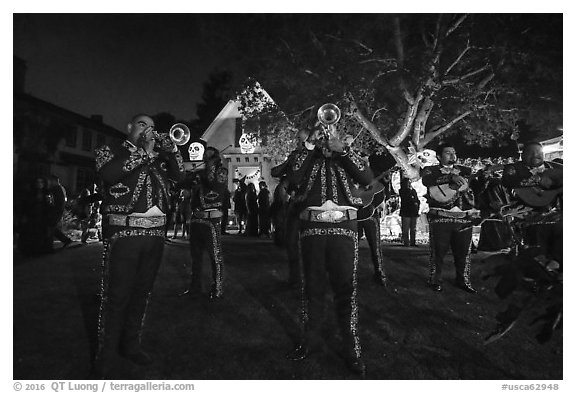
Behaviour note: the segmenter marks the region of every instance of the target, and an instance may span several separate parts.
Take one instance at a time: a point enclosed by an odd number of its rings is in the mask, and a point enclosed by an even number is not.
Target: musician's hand
[[[342,153],[344,150],[345,144],[337,138],[331,136],[329,137],[327,145],[329,150],[335,152]]]
[[[459,187],[463,186],[466,184],[466,180],[461,176],[457,175],[453,175],[450,181]]]
[[[552,187],[553,183],[553,180],[549,177],[545,175],[541,176],[539,184],[544,188],[548,189]]]

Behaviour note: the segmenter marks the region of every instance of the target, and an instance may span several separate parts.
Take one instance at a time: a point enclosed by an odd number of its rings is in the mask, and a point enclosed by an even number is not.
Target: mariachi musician
[[[430,249],[431,251],[429,284],[434,291],[442,291],[442,267],[444,258],[450,248],[452,251],[456,272],[455,286],[467,292],[475,294],[476,291],[471,284],[470,279],[471,262],[470,258],[472,239],[473,222],[478,216],[479,211],[474,208],[474,194],[468,185],[472,172],[471,168],[455,164],[457,158],[455,148],[447,143],[442,143],[437,147],[436,151],[440,164],[426,167],[422,171],[422,183],[428,188],[427,197],[430,209],[427,215],[429,226]]]
[[[381,216],[380,205],[384,202],[385,196],[385,190],[384,183],[389,182],[390,170],[396,163],[389,155],[373,154],[368,158],[370,167],[375,177],[368,187],[364,187],[365,191],[371,193],[370,202],[361,207],[358,211],[358,231],[364,233],[370,250],[372,264],[374,268],[373,281],[382,286],[386,286],[388,279],[382,251],[381,232]]]
[[[152,363],[152,359],[140,346],[145,314],[157,272],[163,255],[166,219],[169,208],[169,180],[180,181],[184,174],[181,156],[176,147],[177,141],[167,134],[158,134],[154,129],[154,122],[150,116],[140,114],[133,117],[127,127],[129,135],[122,143],[105,145],[96,150],[96,170],[102,185],[102,196],[101,211],[104,242],[101,303],[98,331],[99,335],[99,346],[94,367],[94,377],[109,377],[116,367],[118,354],[140,365]]]
[[[530,246],[537,246],[541,248],[542,254],[562,264],[563,252],[562,203],[563,165],[559,163],[544,161],[543,148],[541,144],[536,141],[525,144],[522,153],[522,161],[512,164],[506,165],[503,172],[502,185],[511,191],[516,203],[527,207],[530,211],[522,220],[524,231],[524,242]]]
[[[206,147],[203,158],[204,167],[199,174],[198,184],[192,188],[191,207],[192,213],[189,224],[190,234],[190,250],[192,262],[190,289],[182,294],[198,296],[202,293],[203,259],[203,253],[207,251],[211,262],[213,282],[209,295],[211,300],[221,299],[223,295],[223,261],[221,243],[221,232],[222,208],[228,195],[227,188],[228,171],[222,164],[219,152],[215,147]]]
[[[287,357],[292,360],[302,360],[312,352],[321,348],[322,342],[320,332],[323,319],[323,307],[328,275],[334,296],[337,318],[343,339],[343,354],[351,371],[365,375],[366,368],[361,357],[358,322],[357,287],[358,251],[357,226],[357,211],[362,203],[361,199],[353,196],[351,190],[355,183],[365,186],[369,184],[373,177],[371,170],[359,156],[343,144],[335,134],[333,125],[340,117],[340,110],[334,104],[327,104],[318,109],[319,120],[330,130],[315,128],[307,140],[316,145],[313,150],[302,149],[296,153],[287,171],[289,181],[298,187],[295,197],[298,205],[300,224],[300,240],[303,270],[301,309],[301,336],[297,346]]]

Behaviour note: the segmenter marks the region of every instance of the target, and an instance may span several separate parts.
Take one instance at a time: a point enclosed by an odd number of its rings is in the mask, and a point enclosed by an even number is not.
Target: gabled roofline
[[[230,113],[235,108],[235,104],[237,104],[237,100],[229,100],[226,104],[214,119],[200,138],[204,141],[208,141],[215,131],[217,127],[224,117],[226,119],[226,115]]]
[[[98,122],[90,118],[41,99],[26,93],[14,93],[14,98],[23,100],[35,105],[42,106],[49,110],[57,112],[63,115],[72,117],[79,123],[83,125],[87,125],[94,129],[97,129],[115,137],[121,138],[125,138],[126,134],[115,128],[102,122]]]

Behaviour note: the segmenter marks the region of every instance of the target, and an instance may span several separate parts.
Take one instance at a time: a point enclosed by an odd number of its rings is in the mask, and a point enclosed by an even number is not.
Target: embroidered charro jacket
[[[121,143],[102,146],[96,150],[96,169],[102,184],[102,201],[100,210],[103,216],[103,224],[106,225],[106,214],[113,214],[129,215],[133,213],[144,213],[155,205],[166,214],[169,209],[169,180],[180,181],[184,175],[183,161],[179,152],[174,153],[163,150],[149,154],[126,140]],[[169,147],[162,144],[161,148]]]
[[[547,170],[554,169],[562,169],[563,165],[553,162],[545,161],[539,168],[529,168],[524,162],[517,162],[513,164],[509,164],[504,167],[502,178],[502,185],[508,189],[531,187],[539,187],[541,179],[542,173]],[[548,211],[556,207],[561,207],[558,199],[550,204],[539,208],[534,208],[535,211],[542,212]],[[520,200],[516,201],[520,203],[525,203]]]
[[[472,175],[472,170],[468,167],[454,164],[452,168],[444,167],[441,165],[424,167],[421,172],[422,182],[426,187],[430,187],[442,185],[450,183],[452,176],[460,176],[464,178],[469,182]],[[461,191],[457,191],[452,199],[443,203],[435,200],[431,197],[429,191],[426,195],[430,208],[437,208],[449,210],[456,207],[463,211],[472,209],[475,205],[473,192],[469,187],[465,190]]]
[[[513,164],[509,164],[504,167],[502,179],[502,185],[508,188],[514,188],[538,186],[540,185],[541,175],[543,171],[550,169],[562,168],[562,165],[552,162],[545,161],[541,167],[531,169],[522,162],[517,162]]]
[[[208,164],[206,169],[201,172],[199,185],[195,186],[192,191],[193,193],[191,203],[192,210],[197,211],[213,209],[221,210],[226,201],[229,196],[227,188],[227,170],[220,165]]]
[[[352,206],[358,208],[362,206],[362,199],[353,195],[354,184],[357,183],[363,186],[367,185],[373,180],[373,174],[366,162],[362,160],[358,154],[351,150],[346,154],[333,153],[332,157],[325,157],[317,147],[313,150],[304,149],[295,151],[290,161],[290,165],[287,171],[288,178],[291,184],[297,187],[295,199],[298,203],[297,210],[302,210],[307,207],[314,206],[322,206],[327,200],[331,200],[339,206]]]
[[[271,176],[277,178],[279,178],[287,174],[289,168],[290,168],[296,157],[300,151],[305,149],[306,148],[302,145],[300,148],[295,150],[291,152],[286,160],[280,164],[276,166],[271,169]]]

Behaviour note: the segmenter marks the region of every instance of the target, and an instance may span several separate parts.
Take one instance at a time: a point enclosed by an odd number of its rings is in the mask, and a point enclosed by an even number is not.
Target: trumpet
[[[176,145],[181,146],[187,144],[190,139],[191,134],[189,128],[185,124],[181,123],[176,123],[170,128],[169,133],[170,138]]]
[[[341,116],[341,112],[338,106],[334,104],[330,103],[326,103],[319,108],[317,115],[318,119],[323,125],[328,126],[334,125],[340,120]]]
[[[176,151],[176,146],[170,147],[171,143],[170,144],[169,139],[174,145],[179,146],[185,145],[190,139],[190,130],[184,123],[175,123],[170,129],[168,133],[160,133],[156,130],[152,129],[150,134],[142,134],[140,138],[140,144],[142,147],[146,145],[147,141],[154,139],[156,143],[154,144],[164,150],[172,150]]]
[[[319,121],[323,126],[323,138],[328,139],[331,135],[335,136],[335,126],[341,118],[341,111],[338,106],[332,103],[326,103],[319,108],[317,113],[317,117]]]

